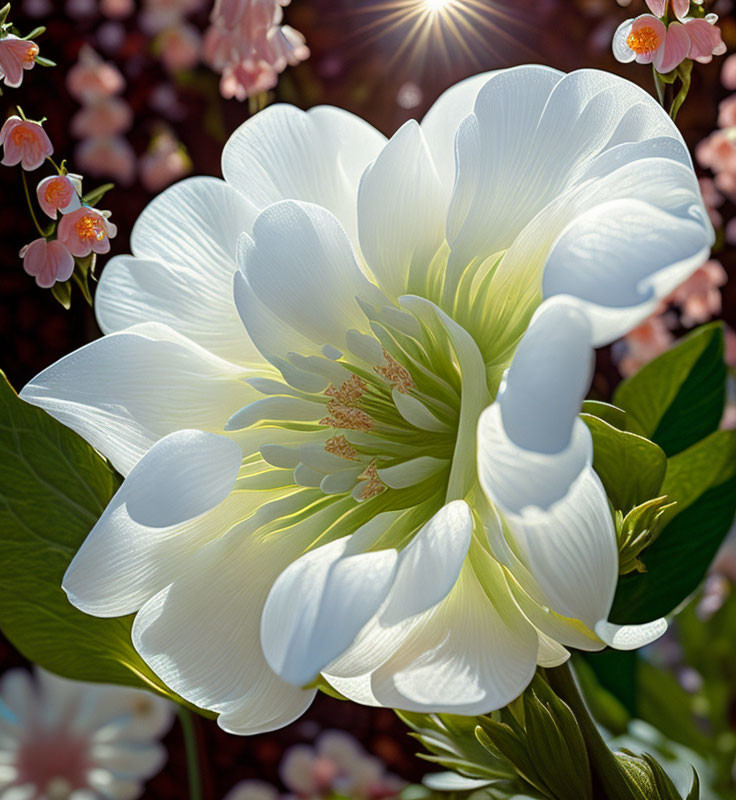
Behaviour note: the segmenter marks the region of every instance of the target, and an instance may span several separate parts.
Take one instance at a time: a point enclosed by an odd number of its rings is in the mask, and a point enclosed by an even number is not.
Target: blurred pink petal
[[[176,26],[166,29],[159,34],[155,43],[155,47],[164,65],[168,71],[173,73],[192,68],[199,62],[202,50],[202,38],[198,29],[187,23],[182,23]]]
[[[732,54],[724,61],[721,72],[721,82],[726,89],[732,90],[736,90],[736,54]]]
[[[85,45],[80,52],[78,62],[68,71],[66,79],[67,91],[79,102],[85,104],[120,93],[125,87],[125,81],[122,75],[115,65],[105,61],[93,50]]]
[[[722,101],[719,106],[719,112],[718,123],[719,127],[723,128],[736,127],[736,94],[734,94]]]
[[[732,246],[736,246],[736,216],[727,223],[725,231],[725,237],[727,242]]]
[[[727,281],[727,275],[721,263],[715,260],[709,260],[694,273],[671,294],[668,301],[681,307],[681,320],[683,325],[688,328],[706,322],[721,313],[722,301],[720,289]]]
[[[220,91],[225,99],[235,98],[241,101],[252,95],[267,91],[275,87],[278,80],[278,74],[274,67],[266,61],[261,59],[256,61],[250,59],[225,66],[220,83]]]
[[[81,108],[72,118],[70,128],[72,135],[76,138],[85,138],[99,136],[109,136],[121,133],[129,130],[133,122],[133,113],[131,108],[123,99],[116,97],[107,97],[95,101]]]
[[[14,89],[21,85],[23,78],[23,71],[33,69],[39,50],[38,44],[30,40],[26,41],[10,33],[4,38],[0,39],[0,76],[4,81],[5,85]]]
[[[79,192],[81,188],[81,182],[76,183],[67,175],[53,175],[42,180],[38,185],[36,191],[38,202],[44,213],[52,219],[56,219],[58,211],[67,213],[80,207]]]
[[[278,800],[279,796],[277,789],[273,786],[263,781],[257,780],[243,780],[231,789],[223,800]]]
[[[101,212],[95,209],[87,207],[83,207],[68,214],[63,215],[57,229],[58,240],[76,257],[84,257],[93,252],[103,254],[110,251],[110,239],[115,237],[117,230],[116,226],[109,222]]]
[[[652,14],[658,17],[663,17],[665,12],[665,7],[668,0],[646,0],[646,3]]]
[[[668,325],[668,319],[662,315],[655,315],[647,319],[644,323],[633,330],[619,343],[622,347],[615,347],[614,354],[619,350],[618,367],[621,374],[625,377],[631,376],[642,367],[669,349],[675,339]]]
[[[191,172],[192,164],[183,146],[168,132],[155,137],[149,151],[141,158],[139,168],[141,181],[146,189],[152,193],[157,193],[172,183],[184,177]]]
[[[42,288],[51,288],[57,281],[62,282],[67,280],[71,277],[74,267],[74,260],[72,255],[64,244],[57,240],[48,241],[44,238],[39,238],[22,248],[19,254],[23,261],[23,266],[26,273],[35,277],[37,285]]]
[[[53,147],[40,122],[24,120],[16,116],[11,116],[6,121],[0,131],[0,143],[4,148],[4,156],[1,163],[7,166],[13,166],[21,162],[24,170],[29,171],[36,170],[53,151]]]
[[[76,163],[82,171],[96,177],[109,177],[124,185],[130,185],[135,178],[136,170],[136,156],[130,144],[124,138],[117,136],[100,136],[88,139],[80,143],[75,151]]]
[[[103,15],[109,18],[116,19],[122,19],[131,15],[135,9],[135,4],[134,0],[101,0],[100,5],[100,10]]]

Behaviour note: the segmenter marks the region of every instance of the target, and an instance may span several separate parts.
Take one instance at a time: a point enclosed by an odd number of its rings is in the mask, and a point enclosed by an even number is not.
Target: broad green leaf
[[[657,539],[641,556],[648,570],[642,574],[631,574],[620,578],[610,620],[619,623],[642,623],[670,613],[692,593],[703,579],[712,560],[729,530],[736,512],[736,431],[717,431],[685,451],[670,459],[661,492],[677,503],[674,517],[664,528]]]
[[[606,402],[591,400],[585,400],[582,406],[582,413],[586,414],[599,418],[620,431],[629,431],[640,435],[644,435],[643,429],[632,415],[624,410]]]
[[[718,428],[725,404],[726,368],[724,358],[724,335],[721,323],[714,323],[700,328],[675,347],[657,358],[619,386],[613,397],[614,405],[630,413],[640,425],[644,435],[659,445],[670,457],[693,445]]]
[[[614,507],[625,514],[634,507],[659,495],[667,465],[667,459],[663,450],[657,445],[645,438],[634,433],[620,430],[596,416],[584,413],[581,417],[587,425],[593,438],[594,458],[593,466],[599,476]]]
[[[0,562],[3,571],[0,586],[0,628],[6,637],[26,658],[59,675],[78,680],[118,684],[151,690],[183,703],[155,676],[134,649],[130,637],[132,618],[100,619],[86,615],[71,605],[60,585],[68,564],[118,487],[121,480],[112,469],[85,441],[41,410],[21,401],[0,371]]]

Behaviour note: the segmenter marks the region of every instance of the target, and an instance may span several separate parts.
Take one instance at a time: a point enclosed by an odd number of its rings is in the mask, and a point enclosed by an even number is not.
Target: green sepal
[[[600,478],[615,509],[624,513],[646,501],[659,495],[667,465],[666,455],[658,445],[637,434],[621,430],[596,416],[584,413],[580,415],[588,427],[593,438],[594,468]]]
[[[718,322],[703,326],[685,338],[676,346],[651,362],[634,375],[621,383],[613,395],[613,404],[629,413],[640,427],[643,435],[660,446],[669,458],[686,449],[718,429],[725,405],[727,372],[724,358],[725,342],[722,323]]]
[[[46,32],[46,26],[39,26],[34,28],[31,32],[22,38],[24,40],[30,40],[38,37],[42,35]],[[38,57],[36,57],[36,61],[38,61]]]
[[[120,485],[120,478],[107,462],[83,439],[42,410],[22,401],[0,372],[0,530],[0,558],[5,568],[0,588],[0,631],[23,656],[52,672],[74,680],[115,684],[150,690],[208,716],[213,716],[182,701],[157,678],[133,647],[130,635],[133,617],[102,619],[88,616],[71,605],[61,587],[63,575],[76,552]]]
[[[673,102],[669,112],[673,121],[675,120],[679,111],[687,98],[691,85],[693,61],[689,59],[686,59],[677,67],[676,72],[681,82],[681,87]]]
[[[676,512],[677,502],[669,502],[665,495],[650,500],[635,507],[624,516],[621,511],[616,512],[615,519],[619,556],[619,574],[624,575],[633,571],[646,572],[646,565],[639,559],[640,554],[654,542],[664,527]]]
[[[513,730],[509,722],[499,722],[487,717],[481,717],[477,719],[478,724],[474,731],[478,741],[492,756],[504,759],[510,763],[521,778],[546,797],[552,797],[534,766],[522,735]]]
[[[0,25],[3,25],[6,21],[9,13],[11,9],[11,5],[12,4],[8,3],[0,9]]]
[[[55,67],[57,66],[56,62],[41,56],[36,56],[35,63],[43,67]]]
[[[82,201],[85,205],[94,207],[104,196],[104,195],[116,187],[114,183],[106,183],[90,191],[82,196]]]
[[[418,754],[422,759],[445,767],[465,777],[476,779],[486,779],[492,781],[515,779],[516,773],[498,754],[491,755],[479,742],[474,732],[478,722],[477,718],[446,714],[427,715],[413,712],[397,711],[399,718],[414,731],[413,735],[432,755]]]
[[[67,310],[69,310],[71,306],[71,296],[72,292],[71,281],[55,282],[51,289],[52,296]]]

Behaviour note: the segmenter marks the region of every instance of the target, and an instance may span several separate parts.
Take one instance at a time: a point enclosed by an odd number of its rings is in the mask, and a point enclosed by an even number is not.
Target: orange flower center
[[[47,202],[51,205],[57,207],[66,201],[68,192],[68,185],[65,179],[60,176],[51,180],[46,187],[44,195]]]
[[[23,124],[19,124],[15,126],[10,134],[15,145],[20,146],[33,143],[36,141],[36,133],[28,126]]]
[[[106,229],[103,221],[98,216],[91,214],[86,214],[79,219],[75,224],[75,229],[80,240],[87,241],[94,239],[100,241],[105,239],[107,235]]]
[[[31,42],[24,56],[23,61],[24,65],[32,65],[35,61],[35,59],[39,52],[39,48],[37,44]]]
[[[631,32],[627,38],[627,44],[631,50],[638,54],[648,54],[657,50],[661,44],[661,39],[657,32],[651,27],[643,27]]]

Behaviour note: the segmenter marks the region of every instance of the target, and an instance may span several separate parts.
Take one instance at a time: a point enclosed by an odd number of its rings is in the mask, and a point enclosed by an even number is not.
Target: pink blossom
[[[614,35],[613,50],[616,59],[623,63],[635,61],[642,64],[652,64],[658,72],[664,74],[672,71],[687,58],[706,63],[712,60],[713,55],[720,55],[726,52],[726,47],[722,40],[720,29],[715,24],[715,19],[692,19],[684,17],[681,21],[675,21],[666,26],[663,21],[656,16],[645,14],[633,19],[627,20],[621,24]],[[660,4],[655,0],[647,0],[650,7]]]
[[[192,68],[199,62],[202,49],[202,38],[197,28],[187,23],[183,23],[165,30],[157,37],[155,44],[156,50],[160,52],[160,58],[167,70],[173,73]]]
[[[0,39],[0,76],[4,81],[5,85],[14,89],[21,85],[23,78],[23,71],[33,69],[39,50],[38,44],[30,40],[24,40],[11,34]]]
[[[139,20],[142,29],[150,36],[154,36],[166,29],[175,27],[181,23],[186,16],[199,10],[204,6],[207,0],[146,0],[143,11]]]
[[[709,217],[714,227],[721,227],[723,219],[718,209],[724,202],[724,197],[718,190],[713,179],[706,177],[699,178],[699,184],[704,203],[706,207]]]
[[[732,54],[724,61],[721,72],[721,82],[726,89],[732,90],[736,90],[736,54]]]
[[[107,97],[95,101],[80,109],[72,118],[70,128],[72,135],[77,138],[85,138],[99,136],[111,136],[129,130],[133,121],[133,112],[129,105],[119,97]]]
[[[57,281],[62,282],[70,278],[74,269],[74,260],[72,255],[64,244],[57,240],[48,241],[44,238],[38,238],[21,249],[19,255],[23,260],[23,266],[26,273],[35,277],[37,285],[42,288],[51,288]]]
[[[272,65],[262,59],[257,60],[249,59],[225,66],[220,83],[220,91],[223,97],[227,99],[234,98],[241,101],[252,95],[267,91],[275,87],[278,80],[278,74]]]
[[[89,207],[83,207],[68,214],[63,215],[57,229],[57,236],[59,241],[64,244],[71,254],[77,257],[86,257],[92,252],[102,254],[109,252],[110,248],[110,239],[115,237],[117,230],[116,226],[108,221],[102,212]]]
[[[117,19],[122,19],[131,15],[135,9],[135,4],[134,0],[101,0],[100,5],[101,13],[108,18]]]
[[[86,46],[81,49],[78,61],[69,71],[66,78],[67,89],[72,96],[81,103],[88,103],[120,93],[125,87],[125,81],[122,75],[115,65],[105,61],[93,50]]]
[[[96,177],[111,177],[117,182],[128,186],[134,181],[136,170],[136,158],[135,153],[127,140],[119,136],[100,136],[85,140],[78,145],[75,152],[76,162],[82,171]]]
[[[683,283],[673,291],[668,301],[681,307],[681,322],[686,327],[692,327],[705,322],[720,313],[722,303],[720,289],[727,282],[727,275],[722,265],[717,260],[709,260],[694,273]]]
[[[0,145],[4,145],[4,156],[1,163],[7,166],[13,166],[22,162],[23,170],[30,171],[37,169],[53,151],[53,147],[40,122],[25,120],[17,116],[12,116],[6,120],[0,132]]]
[[[643,323],[628,334],[621,343],[622,347],[618,349],[620,353],[618,359],[618,368],[621,374],[625,377],[631,376],[642,367],[669,349],[674,340],[669,324],[669,319],[664,315],[657,314],[650,317]]]
[[[687,16],[690,5],[690,0],[671,0],[671,5],[678,19],[682,20]],[[666,9],[668,4],[668,0],[646,0],[646,3],[652,13],[659,18],[664,17]]]
[[[725,237],[727,242],[732,246],[736,246],[736,216],[727,222],[725,233]]]
[[[67,213],[80,207],[81,178],[77,176],[63,175],[53,175],[42,180],[38,185],[36,191],[38,201],[40,206],[46,215],[53,219],[57,219],[57,212]]]
[[[154,138],[150,150],[140,159],[140,173],[141,181],[146,189],[153,193],[161,191],[165,187],[189,174],[192,166],[191,161],[183,147],[170,133],[164,133]]]
[[[734,94],[722,101],[719,106],[719,111],[718,124],[720,128],[736,127],[736,94]]]
[[[736,172],[736,128],[731,128],[716,131],[698,144],[695,151],[697,160],[701,166],[711,168],[715,173],[728,172]]]

